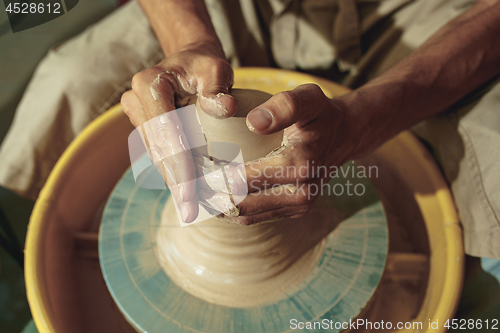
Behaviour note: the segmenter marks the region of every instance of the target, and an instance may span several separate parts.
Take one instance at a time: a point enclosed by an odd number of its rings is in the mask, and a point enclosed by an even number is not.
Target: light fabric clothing
[[[9,22],[9,12],[0,10],[0,144],[6,134],[10,125],[16,109],[35,69],[40,61],[51,47],[83,31],[86,27],[107,15],[117,7],[115,0],[82,0],[78,5],[77,9],[69,11],[65,14],[41,25],[25,30],[13,34]]]
[[[98,23],[85,30],[81,35],[50,51],[37,67],[16,111],[12,125],[0,148],[0,184],[23,196],[35,199],[60,155],[79,132],[97,116],[119,101],[122,93],[129,89],[132,76],[136,73],[159,62],[163,57],[159,45],[149,27],[146,19],[137,4],[116,11]]]
[[[471,6],[474,1],[468,0],[262,0],[206,0],[207,7],[227,57],[233,66],[278,66],[291,69],[312,70],[324,70],[324,75],[352,87],[356,87],[385,71],[411,52],[447,22]],[[59,156],[72,139],[96,116],[118,101],[122,93],[129,88],[131,78],[135,73],[160,61],[163,55],[146,19],[137,3],[132,2],[62,46],[52,51],[39,66],[20,104],[12,127],[0,151],[0,184],[24,195],[35,197]],[[500,258],[500,155],[493,153],[500,151],[500,112],[495,112],[500,99],[500,85],[493,81],[475,100],[460,104],[448,111],[415,127],[415,132],[431,144],[438,156],[454,195],[463,225],[466,252],[471,255]]]

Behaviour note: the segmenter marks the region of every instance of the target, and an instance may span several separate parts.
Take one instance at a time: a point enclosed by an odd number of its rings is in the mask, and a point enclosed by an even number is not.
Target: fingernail
[[[181,215],[183,222],[186,222],[189,215],[189,211],[186,205],[181,205]]]
[[[272,125],[273,120],[273,116],[272,115],[268,110],[264,109],[256,109],[248,114],[247,117],[247,125],[251,130],[255,129],[260,130],[264,130],[268,128]]]

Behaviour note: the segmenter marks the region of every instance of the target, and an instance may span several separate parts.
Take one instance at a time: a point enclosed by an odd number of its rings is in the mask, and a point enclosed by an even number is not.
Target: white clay
[[[244,308],[253,307],[284,298],[310,276],[324,250],[326,243],[323,237],[328,233],[328,218],[318,222],[318,217],[309,215],[301,219],[281,219],[277,222],[261,224],[253,226],[242,226],[225,221],[226,217],[221,218],[217,217],[183,228],[179,227],[173,202],[169,200],[162,214],[162,225],[159,229],[156,240],[157,244],[156,252],[159,263],[171,281],[189,293],[206,301],[226,306]]]
[[[222,119],[215,118],[198,109],[200,104],[197,102],[198,116],[208,142],[232,142],[237,144],[241,149],[245,162],[258,159],[265,156],[276,148],[280,147],[283,139],[283,132],[267,135],[259,135],[250,131],[246,125],[246,115],[257,106],[263,103],[272,96],[263,92],[252,90],[244,90],[235,89],[230,93],[238,100],[238,111],[233,117]]]
[[[151,94],[154,100],[157,101],[161,99],[159,94],[157,90],[153,87],[151,85],[150,90]]]
[[[324,239],[329,232],[330,217],[326,219],[323,211],[313,212],[300,219],[280,219],[276,222],[249,226],[243,226],[233,223],[226,216],[220,216],[183,228],[179,227],[174,205],[170,197],[162,213],[162,224],[158,232],[156,254],[160,265],[171,280],[187,292],[206,301],[226,306],[245,308],[252,307],[286,297],[308,277],[316,266],[325,246]],[[260,92],[236,90],[232,92],[239,102],[239,111],[235,117],[227,119],[215,119],[200,111],[198,115],[208,142],[233,142],[238,144],[241,148],[245,161],[261,158],[282,145],[283,133],[266,136],[257,135],[248,130],[245,121],[246,114],[256,106],[268,99],[269,95]],[[295,186],[289,189],[290,195],[296,191]]]

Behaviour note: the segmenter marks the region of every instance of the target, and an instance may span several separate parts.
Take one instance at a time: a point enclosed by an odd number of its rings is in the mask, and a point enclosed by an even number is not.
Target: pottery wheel
[[[372,297],[381,278],[387,257],[388,239],[386,219],[382,206],[372,185],[367,179],[361,180],[366,191],[362,196],[332,196],[325,195],[318,200],[315,206],[327,206],[340,222],[326,239],[326,246],[316,266],[311,273],[299,286],[273,301],[250,308],[233,308],[206,302],[184,291],[171,281],[160,267],[155,256],[156,236],[163,208],[170,194],[169,190],[152,190],[140,188],[135,184],[130,168],[118,183],[107,202],[101,226],[99,240],[100,263],[108,289],[127,320],[138,332],[286,332],[290,331],[290,320],[294,319],[298,322],[329,320],[336,322],[347,322],[360,314]],[[337,183],[344,184],[348,178],[338,178],[331,181],[330,185]]]

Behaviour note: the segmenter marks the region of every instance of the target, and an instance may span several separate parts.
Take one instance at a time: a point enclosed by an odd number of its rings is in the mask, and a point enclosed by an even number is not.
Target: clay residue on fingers
[[[214,170],[210,164],[206,163],[206,164],[202,166],[202,172],[204,176],[203,179],[211,190],[217,192],[224,192],[228,193],[227,185],[223,174],[222,169]]]
[[[286,145],[282,145],[282,146],[276,148],[267,154],[266,157],[272,157],[281,154],[287,147]]]
[[[162,73],[158,74],[156,78],[151,82],[150,89],[151,94],[154,100],[157,101],[161,100],[161,96],[159,92],[159,85],[161,84],[162,78]]]
[[[238,217],[240,213],[240,209],[232,204],[232,205],[228,210],[224,211],[224,215],[230,217]]]
[[[211,197],[204,200],[214,209],[222,213],[226,216],[235,217],[239,216],[240,210],[233,203],[229,195],[225,193],[216,193]]]
[[[152,86],[151,85],[150,90],[151,94],[154,100],[156,101],[161,100],[161,97],[158,91]]]
[[[290,194],[295,194],[297,192],[297,188],[296,186],[291,184],[286,184],[288,185],[284,185],[285,190]]]
[[[187,79],[178,73],[176,72],[166,70],[164,74],[170,75],[175,78],[177,82],[180,86],[180,88],[188,94],[192,95],[196,94],[197,88],[196,90],[197,85],[196,81],[193,78]],[[182,91],[177,91],[178,94],[182,95]]]
[[[248,128],[250,131],[254,132],[255,128],[254,127],[248,120],[247,118],[246,120],[246,124]]]
[[[208,107],[209,113],[219,118],[225,118],[228,112],[224,104],[220,101],[220,97],[225,96],[231,96],[222,92],[212,97],[208,97],[203,94],[199,94],[199,102],[202,109],[206,112]]]
[[[158,101],[162,99],[161,92],[162,91],[161,87],[162,81],[166,80],[170,82],[169,85],[173,88],[172,94],[175,98],[175,103],[176,107],[183,107],[189,104],[190,98],[197,93],[196,85],[197,87],[197,82],[192,78],[187,79],[183,76],[176,72],[166,70],[165,72],[159,73],[155,79],[151,82],[150,89],[151,94],[154,100]]]
[[[244,164],[239,164],[238,166],[230,165],[224,167],[225,174],[226,174],[229,187],[233,195],[245,195],[248,193],[247,186],[248,186]]]
[[[303,138],[299,132],[295,131],[294,131],[290,134],[289,134],[285,132],[283,138],[283,145],[285,145],[290,146],[290,145],[299,143],[299,144],[303,142]]]

